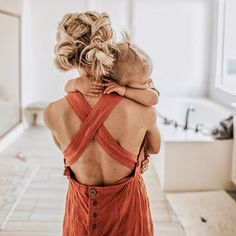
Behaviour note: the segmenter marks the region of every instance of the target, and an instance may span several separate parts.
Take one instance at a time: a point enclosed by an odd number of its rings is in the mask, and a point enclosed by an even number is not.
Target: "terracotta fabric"
[[[123,98],[115,93],[107,94],[102,95],[95,107],[91,108],[87,101],[80,92],[66,94],[66,99],[78,117],[82,122],[79,130],[72,138],[71,144],[63,151],[65,167],[64,174],[68,179],[68,183],[63,224],[63,236],[81,236],[85,235],[94,236],[153,236],[154,232],[153,223],[151,215],[149,201],[145,185],[140,171],[141,161],[141,157],[144,153],[145,137],[142,143],[138,156],[136,156],[123,148],[117,143],[103,125],[104,120],[106,119],[112,110]],[[128,167],[133,167],[134,170],[130,176],[127,176],[108,186],[90,186],[79,183],[76,179],[70,167],[80,156],[92,139],[95,139],[111,157]]]

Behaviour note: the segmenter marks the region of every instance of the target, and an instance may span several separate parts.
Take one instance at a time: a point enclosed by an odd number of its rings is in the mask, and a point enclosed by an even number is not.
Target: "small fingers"
[[[149,159],[147,158],[143,160],[141,164],[141,169],[145,170],[144,171],[148,169],[149,163]]]
[[[148,163],[142,163],[141,168],[146,167],[150,166],[149,165]]]
[[[111,85],[107,87],[106,87],[104,91],[103,92],[104,94],[108,92],[110,88],[113,88],[114,86],[115,85]]]
[[[117,83],[109,82],[108,83],[104,83],[104,87],[109,87],[107,86],[115,85]]]
[[[96,94],[91,92],[87,92],[84,94],[92,97],[98,97],[99,95],[100,94]]]
[[[104,83],[93,81],[92,84],[94,86],[100,87],[104,87],[105,85],[105,83]]]
[[[141,162],[145,164],[148,163],[150,162],[148,161],[150,160],[146,159]]]
[[[143,165],[142,168],[148,168],[148,165]]]
[[[149,159],[147,157],[142,161],[142,165],[144,162],[144,164],[149,163]]]
[[[142,168],[141,171],[142,174],[148,169],[146,168]]]
[[[87,91],[93,93],[98,94],[103,92],[103,89],[99,89],[91,88]]]
[[[95,89],[103,89],[101,90],[105,89],[105,86],[98,86],[93,84],[93,85],[90,86],[90,88]]]
[[[117,85],[112,85],[114,86],[110,86],[105,89],[103,93],[106,94],[108,94],[112,92],[116,86]]]

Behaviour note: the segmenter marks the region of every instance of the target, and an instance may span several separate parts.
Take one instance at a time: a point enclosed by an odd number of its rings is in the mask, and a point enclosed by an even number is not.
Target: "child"
[[[114,92],[118,93],[120,96],[124,96],[135,101],[147,106],[157,105],[158,101],[159,92],[155,87],[153,82],[150,78],[150,82],[146,86],[142,88],[132,87],[130,85],[124,86],[126,85],[122,85],[115,81],[111,79],[103,78],[104,83],[96,82],[96,80],[92,77],[80,77],[78,78],[69,80],[66,84],[64,89],[66,93],[79,91],[85,95],[97,97],[100,93],[107,94]],[[89,80],[88,79],[91,81],[90,85],[89,87],[85,81]]]
[[[74,79],[69,80],[66,84],[64,89],[66,93],[79,91],[85,95],[97,97],[100,93],[107,94],[114,92],[147,106],[151,106],[157,104],[158,102],[159,91],[155,87],[153,82],[149,77],[147,80],[147,75],[151,74],[151,62],[149,58],[146,53],[137,47],[133,45],[129,42],[126,41],[116,44],[120,51],[120,54],[114,64],[113,70],[108,78],[103,78],[104,83],[98,82],[92,77],[88,75],[88,76],[81,77]],[[149,160],[148,159],[149,155],[147,149],[145,149],[145,159],[142,163],[142,174],[147,168]],[[88,87],[87,83],[88,78],[90,82]]]
[[[64,89],[66,93],[79,91],[85,95],[98,97],[100,93],[108,94],[112,92],[117,92],[120,96],[124,96],[142,104],[148,106],[156,105],[158,102],[159,91],[155,87],[153,82],[150,78],[146,80],[147,74],[149,74],[152,69],[151,65],[151,61],[145,52],[133,45],[128,41],[123,42],[117,43],[117,46],[120,51],[118,58],[114,64],[113,69],[109,78],[103,78],[104,83],[98,82],[91,76],[81,77],[74,79],[69,80],[66,84]],[[89,87],[86,82],[89,78],[90,83]],[[143,76],[143,78],[138,78]],[[145,82],[142,81],[145,79]]]

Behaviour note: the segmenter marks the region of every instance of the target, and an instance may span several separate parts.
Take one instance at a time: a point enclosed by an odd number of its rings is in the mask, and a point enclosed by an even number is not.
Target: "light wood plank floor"
[[[65,200],[67,187],[67,178],[63,174],[63,158],[61,153],[54,144],[48,130],[44,127],[37,127],[27,129],[17,140],[1,153],[1,157],[15,154],[21,151],[29,159],[34,159],[41,165],[33,180],[23,195],[14,211],[6,224],[5,228],[0,232],[0,236],[61,236]],[[186,235],[182,226],[173,210],[169,204],[164,193],[162,191],[159,182],[152,166],[150,165],[149,170],[143,175],[147,188],[150,200],[151,209],[155,226],[155,235],[162,236],[182,236]]]

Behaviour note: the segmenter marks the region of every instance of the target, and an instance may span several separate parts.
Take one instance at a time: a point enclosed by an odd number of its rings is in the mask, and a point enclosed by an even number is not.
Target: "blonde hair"
[[[106,13],[100,13],[93,11],[89,11],[82,13],[67,13],[58,24],[58,30],[56,36],[57,43],[54,50],[56,56],[55,63],[58,69],[65,71],[72,69],[77,69],[82,66],[84,69],[88,70],[93,77],[97,78],[108,75],[111,70],[117,54],[118,50],[112,39],[113,35],[109,17]]]
[[[149,76],[152,72],[152,63],[150,58],[146,53],[145,51],[138,47],[133,43],[131,41],[130,37],[127,32],[123,32],[123,41],[117,43],[116,45],[119,50],[119,55],[118,53],[117,59],[114,63],[113,68],[110,75],[112,78],[118,82],[123,85],[127,85],[132,82],[138,82],[145,77]]]

